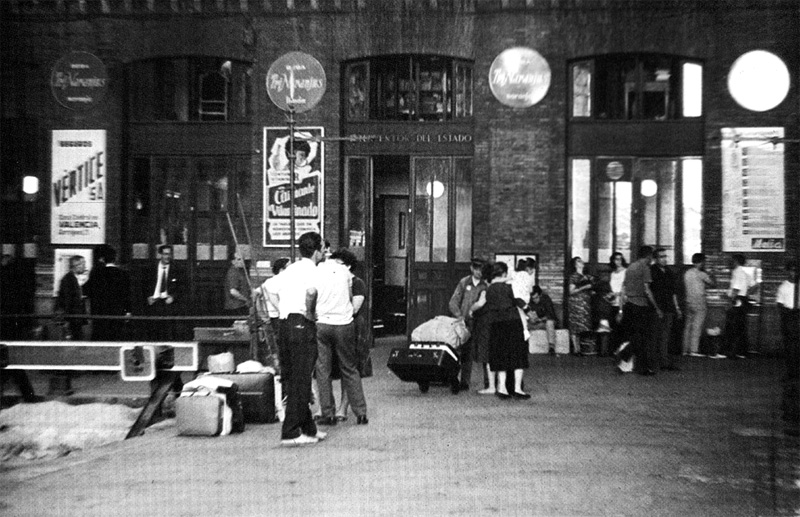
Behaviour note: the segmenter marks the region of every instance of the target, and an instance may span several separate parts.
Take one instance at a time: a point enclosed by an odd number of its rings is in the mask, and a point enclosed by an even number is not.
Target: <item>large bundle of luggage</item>
[[[445,384],[457,391],[460,363],[458,349],[471,336],[463,320],[446,316],[438,316],[421,324],[412,331],[409,347],[394,348],[390,353],[387,367],[403,381],[417,383],[423,393],[427,392],[431,384]]]

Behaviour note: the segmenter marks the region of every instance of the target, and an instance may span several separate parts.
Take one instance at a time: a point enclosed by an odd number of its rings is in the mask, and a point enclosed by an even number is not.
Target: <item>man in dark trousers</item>
[[[449,310],[453,316],[464,320],[471,335],[474,330],[474,321],[470,313],[471,308],[488,286],[481,273],[486,262],[478,258],[473,258],[470,267],[471,274],[461,279],[457,285],[454,292],[449,301]],[[461,344],[459,351],[461,363],[460,383],[452,388],[453,392],[468,391],[470,386],[473,358],[473,340],[471,336],[466,342]]]
[[[543,292],[540,286],[536,285],[532,288],[529,305],[530,311],[528,314],[528,330],[545,330],[547,335],[548,345],[550,355],[556,355],[556,332],[557,318],[553,302],[549,295]]]
[[[657,361],[654,336],[652,331],[656,315],[661,316],[650,287],[652,280],[650,268],[653,254],[653,248],[649,246],[642,246],[639,250],[637,260],[627,270],[623,285],[622,296],[624,303],[621,314],[622,319],[621,324],[626,330],[631,339],[628,346],[623,345],[616,355],[621,361],[619,368],[622,373],[629,371],[621,365],[628,362],[635,356],[635,370],[642,375],[655,375]]]
[[[86,263],[84,257],[79,255],[75,255],[69,258],[69,271],[61,278],[55,305],[56,312],[68,315],[77,315],[86,314],[82,288],[79,282],[78,275],[84,274],[86,269]],[[83,339],[83,327],[86,323],[86,320],[82,318],[69,318],[67,322],[69,331],[68,339],[79,341]]]
[[[107,316],[131,316],[130,274],[116,265],[116,250],[108,244],[102,244],[95,250],[97,262],[91,272],[88,280],[82,289],[90,301],[91,314]],[[117,341],[126,339],[126,322],[122,320],[108,320],[98,319],[93,321],[92,341]]]
[[[657,322],[656,338],[660,369],[675,371],[680,369],[677,363],[677,356],[669,353],[669,349],[673,327],[676,323],[676,319],[680,319],[682,315],[678,302],[676,282],[673,274],[667,267],[667,252],[663,247],[655,250],[655,262],[651,267],[652,282],[650,286],[656,303],[656,308],[660,311]]]
[[[744,359],[748,350],[747,317],[751,304],[749,296],[757,285],[754,278],[746,271],[744,267],[746,260],[743,254],[736,253],[731,256],[731,265],[732,263],[730,286],[728,292],[730,304],[726,314],[724,336],[727,356],[732,359]]]
[[[183,274],[181,270],[173,261],[173,247],[169,245],[162,245],[158,247],[158,261],[156,266],[147,270],[145,279],[143,283],[144,293],[147,303],[147,314],[151,316],[171,317],[179,314],[179,307],[182,306],[185,287]],[[147,332],[147,337],[151,340],[159,341],[163,340],[168,341],[176,340],[177,333],[175,321],[155,321],[147,326],[152,330]]]
[[[313,280],[316,275],[316,266],[323,258],[321,236],[315,232],[307,232],[299,237],[298,243],[301,259],[291,264],[276,278],[272,287],[267,293],[270,300],[279,310],[279,343],[283,385],[286,389],[287,403],[281,434],[281,445],[288,447],[311,445],[326,438],[327,434],[317,430],[310,408],[312,372],[316,363],[317,351]]]

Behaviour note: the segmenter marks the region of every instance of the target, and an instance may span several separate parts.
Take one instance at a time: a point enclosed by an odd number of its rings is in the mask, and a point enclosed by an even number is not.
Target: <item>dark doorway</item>
[[[376,333],[385,335],[404,334],[406,330],[406,317],[408,274],[408,250],[410,243],[408,239],[409,209],[409,187],[410,161],[408,156],[373,156],[373,187],[374,197],[373,220],[373,293],[374,297],[373,318]]]

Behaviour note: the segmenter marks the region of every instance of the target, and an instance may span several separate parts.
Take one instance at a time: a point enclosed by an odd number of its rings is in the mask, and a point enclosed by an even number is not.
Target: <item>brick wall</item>
[[[715,2],[695,0],[188,0],[13,0],[1,3],[3,63],[25,63],[39,79],[28,93],[28,103],[40,129],[36,143],[42,168],[48,165],[50,128],[97,127],[108,129],[109,175],[120,178],[123,157],[110,151],[123,148],[124,84],[121,73],[128,62],[152,57],[199,54],[222,55],[254,62],[251,192],[245,198],[253,235],[260,235],[262,126],[285,125],[285,116],[269,101],[262,81],[271,63],[285,51],[298,50],[312,54],[322,63],[327,75],[327,92],[316,109],[298,117],[298,125],[325,126],[327,136],[336,136],[340,126],[339,87],[341,62],[355,58],[397,53],[430,53],[474,60],[474,172],[474,254],[492,258],[495,252],[539,252],[541,280],[556,302],[561,304],[568,232],[567,165],[567,62],[575,58],[614,52],[661,52],[701,59],[705,65],[704,250],[710,257],[709,264],[722,280],[727,278],[721,240],[721,184],[719,133],[721,127],[754,126],[784,126],[790,139],[800,138],[798,116],[800,71],[800,6],[791,0],[730,0]],[[768,49],[782,57],[794,74],[789,101],[766,113],[751,113],[737,106],[726,92],[728,68],[741,53],[758,48]],[[46,79],[52,65],[66,50],[91,50],[107,64],[113,81],[105,104],[85,115],[68,112],[54,103]],[[487,77],[490,64],[501,51],[514,45],[534,48],[547,59],[553,76],[547,97],[529,109],[503,107],[490,93]],[[326,145],[325,234],[338,235],[342,193],[339,145]],[[787,144],[787,207],[796,207],[800,201],[800,155],[797,144]],[[764,260],[768,300],[780,279],[784,255],[764,253],[750,256]],[[110,180],[109,226],[120,226],[122,193]],[[800,211],[788,210],[788,248],[800,248]],[[47,199],[40,200],[38,226],[48,228]]]

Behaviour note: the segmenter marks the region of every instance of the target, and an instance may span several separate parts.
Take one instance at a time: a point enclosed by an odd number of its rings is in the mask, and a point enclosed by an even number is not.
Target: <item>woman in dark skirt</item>
[[[493,264],[490,285],[473,307],[473,310],[482,309],[489,327],[489,363],[491,372],[497,375],[496,393],[501,399],[515,398],[528,399],[530,395],[522,391],[523,372],[529,365],[527,344],[524,338],[524,332],[517,308],[527,309],[527,305],[523,300],[514,298],[512,287],[507,282],[508,267],[503,261]],[[514,392],[509,394],[506,387],[506,371],[514,370]]]

